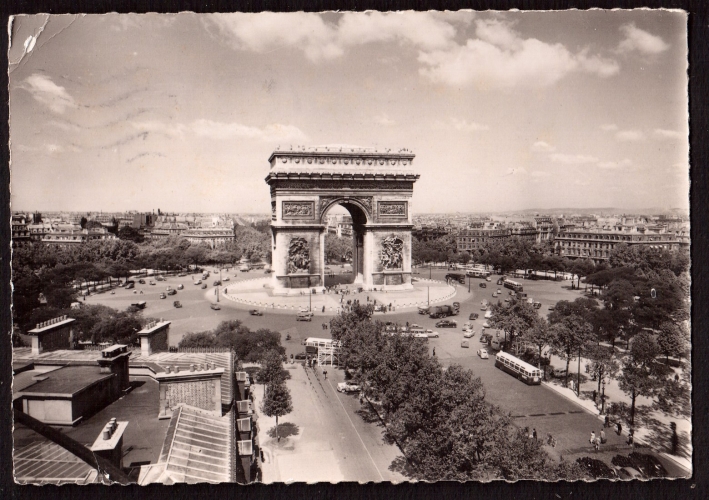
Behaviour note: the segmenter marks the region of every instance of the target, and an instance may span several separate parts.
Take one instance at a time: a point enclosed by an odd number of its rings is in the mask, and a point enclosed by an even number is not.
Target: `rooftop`
[[[71,366],[52,371],[41,376],[46,378],[26,387],[22,390],[23,393],[37,394],[61,394],[72,395],[93,384],[99,381],[112,377],[112,374],[108,374],[100,373],[100,368],[97,364],[95,367],[89,366]]]
[[[86,463],[57,444],[44,438],[27,445],[15,448],[13,457],[15,478],[18,483],[48,484],[61,484],[65,483],[80,484],[86,484],[96,482],[97,472]]]

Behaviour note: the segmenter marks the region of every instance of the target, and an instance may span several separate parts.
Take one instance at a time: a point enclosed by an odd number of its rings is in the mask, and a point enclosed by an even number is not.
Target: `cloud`
[[[390,119],[386,113],[382,113],[382,114],[374,117],[374,122],[384,126],[391,126],[396,125],[396,121]]]
[[[571,165],[580,164],[586,164],[595,163],[599,161],[599,159],[595,157],[587,155],[574,155],[558,153],[554,153],[549,156],[553,162]]]
[[[600,126],[600,129],[607,132],[616,131],[617,131],[619,127],[617,125],[613,124],[604,124]]]
[[[309,139],[300,129],[293,125],[271,124],[261,128],[233,122],[229,123],[220,122],[204,119],[199,119],[188,125],[180,124],[171,124],[157,121],[133,122],[133,127],[145,133],[157,133],[175,137],[183,137],[187,135],[194,135],[215,140],[224,140],[241,138],[258,140],[266,142],[291,141],[301,141],[305,142]]]
[[[204,119],[200,119],[192,123],[191,128],[192,132],[199,136],[220,140],[235,138],[243,138],[254,139],[268,142],[285,141],[307,141],[307,136],[299,129],[293,125],[271,124],[261,128],[243,125],[238,123],[223,123]]]
[[[556,150],[557,149],[553,146],[543,141],[537,141],[531,146],[531,150],[534,152],[552,152]]]
[[[609,161],[601,162],[597,163],[598,168],[608,170],[614,170],[618,169],[631,167],[634,163],[629,159],[625,159],[621,161]]]
[[[624,33],[625,37],[620,43],[617,49],[618,53],[628,53],[633,51],[637,51],[643,54],[650,55],[658,54],[665,51],[669,48],[669,44],[665,43],[663,39],[658,36],[653,35],[636,27],[634,23],[631,23],[620,26],[620,30]]]
[[[652,132],[654,136],[660,139],[686,139],[688,134],[672,130],[662,129],[656,129]]]
[[[535,177],[548,177],[552,175],[548,172],[544,171],[534,171],[530,173],[530,176]]]
[[[524,39],[512,29],[511,24],[495,20],[489,21],[475,21],[477,38],[468,40],[464,45],[455,45],[445,50],[436,50],[420,53],[418,59],[424,67],[419,70],[420,74],[434,82],[452,85],[475,85],[485,88],[497,87],[534,86],[539,87],[550,86],[574,72],[584,72],[606,77],[618,74],[620,67],[616,61],[589,55],[586,48],[577,54],[573,54],[561,44],[549,44],[533,38]]]
[[[488,125],[476,123],[477,122],[469,122],[465,119],[451,118],[447,121],[443,121],[437,120],[433,125],[435,129],[444,130],[454,130],[468,133],[472,133],[490,130]]]
[[[30,76],[25,80],[25,84],[22,88],[26,90],[39,102],[47,106],[51,110],[56,113],[61,114],[68,108],[75,108],[76,104],[73,98],[66,92],[65,88],[57,85],[49,78],[43,75],[35,73]]]
[[[636,130],[624,130],[618,131],[615,135],[616,139],[623,142],[636,142],[646,140],[643,132]]]

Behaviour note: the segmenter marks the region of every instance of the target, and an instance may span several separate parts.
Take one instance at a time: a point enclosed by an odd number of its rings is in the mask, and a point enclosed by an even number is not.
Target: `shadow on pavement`
[[[267,431],[267,435],[273,439],[277,438],[277,435],[281,438],[285,438],[299,434],[299,428],[296,424],[289,422],[285,422],[278,425],[278,434],[277,434],[276,429],[276,425]]]
[[[672,455],[672,431],[668,423],[664,423],[652,418],[645,419],[644,425],[650,432],[646,439],[651,442],[658,451],[663,451]],[[690,445],[690,440],[687,432],[679,432],[677,435],[677,449],[676,456],[687,458],[691,458]]]
[[[404,457],[400,456],[393,460],[388,469],[393,472],[399,473],[400,474],[408,479],[416,479],[414,472]]]

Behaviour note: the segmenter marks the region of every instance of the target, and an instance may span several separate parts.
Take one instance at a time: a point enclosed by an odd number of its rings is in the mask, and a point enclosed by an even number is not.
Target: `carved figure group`
[[[310,260],[308,242],[303,238],[293,238],[290,242],[288,253],[288,264],[287,269],[289,274],[309,272]]]
[[[382,249],[380,255],[380,262],[383,269],[401,269],[403,265],[403,241],[399,238],[393,235],[387,237],[382,240]]]

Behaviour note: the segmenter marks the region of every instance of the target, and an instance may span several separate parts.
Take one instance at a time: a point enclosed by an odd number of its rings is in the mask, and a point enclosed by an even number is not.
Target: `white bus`
[[[479,269],[471,269],[465,272],[468,277],[479,278],[486,278],[492,274],[488,271],[483,270]]]
[[[514,290],[516,292],[521,292],[523,291],[523,287],[521,283],[505,278],[503,282],[504,287]]]
[[[541,370],[532,365],[525,362],[506,352],[499,352],[496,356],[495,366],[498,368],[511,374],[529,385],[540,385],[542,376]]]

